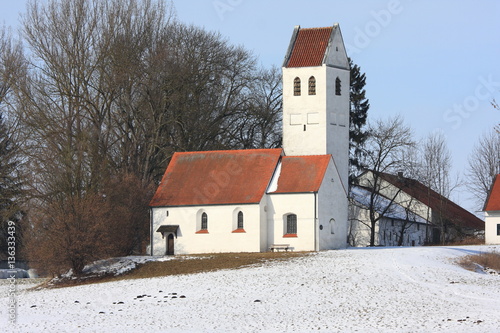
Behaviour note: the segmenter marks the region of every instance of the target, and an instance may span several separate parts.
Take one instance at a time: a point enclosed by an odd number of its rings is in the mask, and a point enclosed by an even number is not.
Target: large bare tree
[[[151,183],[159,180],[173,152],[277,145],[276,125],[281,104],[278,100],[281,93],[277,71],[262,71],[255,67],[256,58],[241,46],[233,46],[219,34],[176,21],[173,8],[158,0],[131,1],[109,0],[30,1],[23,23],[24,42],[30,47],[30,68],[19,82],[16,111],[24,139],[23,151],[31,169],[31,192],[30,214],[34,232],[31,238],[33,249],[40,249],[37,260],[48,259],[54,269],[67,266],[79,274],[86,262],[103,256],[124,254],[141,250],[146,238],[141,235],[130,240],[128,230],[148,234],[147,200],[151,195]],[[141,203],[141,210],[133,205],[121,205],[124,201]],[[62,258],[52,257],[58,253],[67,253],[69,257]]]
[[[397,116],[384,121],[379,119],[368,125],[368,135],[363,150],[363,164],[366,165],[371,172],[371,177],[365,179],[363,185],[370,193],[368,202],[369,220],[368,226],[370,231],[370,247],[375,245],[376,226],[379,220],[390,213],[394,208],[394,203],[402,189],[395,191],[390,190],[390,186],[387,182],[383,181],[381,174],[386,173],[392,174],[411,168],[411,150],[416,146],[411,128],[404,123],[402,117]]]

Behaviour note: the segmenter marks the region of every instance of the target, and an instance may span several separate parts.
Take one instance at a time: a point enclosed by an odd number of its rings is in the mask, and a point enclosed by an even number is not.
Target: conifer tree
[[[350,152],[349,159],[351,179],[356,170],[363,168],[363,166],[360,161],[360,154],[362,154],[361,146],[362,146],[367,136],[367,132],[362,129],[366,123],[368,111],[370,106],[369,101],[366,97],[366,92],[364,88],[366,84],[366,77],[365,73],[362,73],[360,67],[349,58],[350,72],[350,127],[349,132]]]

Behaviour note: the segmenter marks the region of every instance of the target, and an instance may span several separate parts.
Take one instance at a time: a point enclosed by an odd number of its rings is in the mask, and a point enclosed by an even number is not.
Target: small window
[[[335,94],[339,96],[341,95],[341,81],[337,76],[335,83]]]
[[[291,235],[296,235],[297,233],[297,215],[293,214],[289,214],[291,215],[287,215],[286,220],[286,234]]]
[[[243,212],[240,211],[238,214],[237,219],[237,229],[244,229],[244,223],[243,216]]]
[[[201,217],[201,230],[207,230],[208,228],[208,217],[206,213],[204,212]]]
[[[294,96],[300,96],[301,94],[301,81],[299,77],[296,77],[294,80]]]
[[[497,236],[500,236],[500,224],[497,224]]]
[[[308,94],[311,95],[316,95],[316,81],[314,76],[311,76],[309,79],[309,87]]]

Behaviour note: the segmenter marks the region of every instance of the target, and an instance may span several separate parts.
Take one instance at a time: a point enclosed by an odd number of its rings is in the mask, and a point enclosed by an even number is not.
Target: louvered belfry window
[[[309,92],[308,90],[309,95],[316,95],[316,80],[314,76],[311,76],[309,79]]]
[[[296,77],[294,80],[294,96],[300,96],[301,94],[301,81],[299,77]]]

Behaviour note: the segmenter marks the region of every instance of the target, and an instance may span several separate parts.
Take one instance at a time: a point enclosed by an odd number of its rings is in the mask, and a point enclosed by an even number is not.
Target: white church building
[[[348,208],[349,92],[350,69],[339,25],[330,27],[303,29],[297,26],[294,30],[283,65],[283,148],[218,151],[180,152],[174,154],[151,202],[150,255],[238,252],[265,252],[281,244],[294,251],[313,251],[342,248],[347,246]]]

